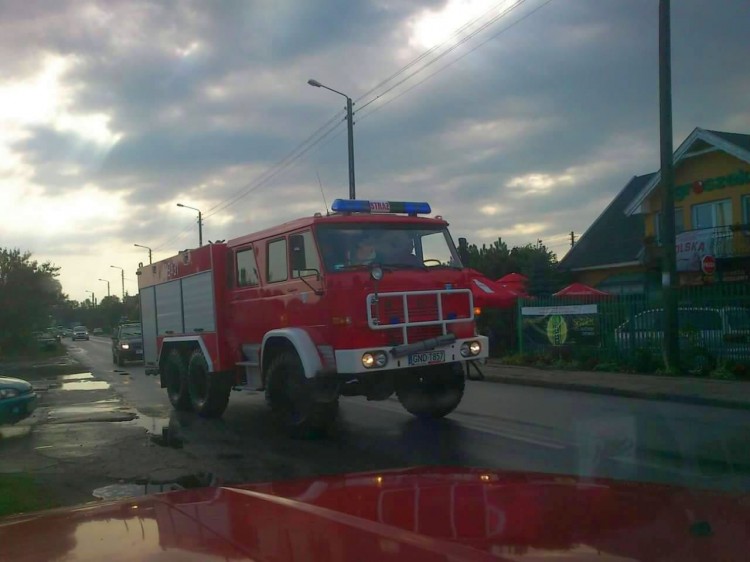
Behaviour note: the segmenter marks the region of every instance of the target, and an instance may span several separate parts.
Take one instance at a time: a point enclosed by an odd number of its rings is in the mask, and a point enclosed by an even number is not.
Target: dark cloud
[[[253,191],[265,172],[343,105],[342,97],[304,84],[312,76],[356,98],[408,62],[409,20],[426,8],[438,9],[446,3],[390,0],[301,2],[136,2],[126,0],[102,2],[0,2],[0,59],[6,76],[26,78],[38,72],[44,55],[67,55],[70,65],[63,79],[70,110],[78,114],[104,113],[119,141],[105,150],[73,133],[35,124],[11,149],[33,170],[34,180],[48,189],[68,189],[85,180],[125,195],[132,216],[103,234],[110,244],[150,243],[171,248],[192,238],[191,216],[167,213],[154,217],[152,211],[185,196],[211,209],[243,190],[250,193],[219,212],[207,212],[208,237],[225,238],[266,227],[322,203],[316,175],[321,177],[328,200],[347,193],[346,137],[343,126],[298,162]],[[356,114],[355,139],[358,192],[362,197],[427,199],[452,222],[457,232],[481,242],[500,231],[519,242],[583,231],[632,175],[654,171],[658,165],[657,1],[612,2],[556,0],[400,98],[393,98],[477,43],[471,42]],[[750,18],[750,4],[743,0],[715,3],[687,0],[672,4],[674,125],[676,146],[695,126],[750,132],[750,115],[746,101],[750,78],[746,25]],[[558,184],[529,194],[516,185],[534,173]],[[477,39],[482,40],[541,3],[534,0]],[[358,102],[360,109],[373,95]]]

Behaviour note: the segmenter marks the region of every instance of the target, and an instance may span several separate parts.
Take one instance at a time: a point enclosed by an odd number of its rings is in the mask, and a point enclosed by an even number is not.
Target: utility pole
[[[136,244],[134,244],[134,246],[148,250],[149,260],[149,264],[152,264],[152,250],[151,248],[144,245]]]
[[[98,280],[106,283],[107,285],[107,296],[109,297],[111,296],[110,289],[110,282],[107,280],[100,278]]]
[[[124,302],[125,297],[124,268],[117,266],[112,265],[109,267],[119,269],[121,270],[122,295],[123,301]]]
[[[674,202],[674,185],[671,78],[670,0],[660,0],[659,7],[659,94],[660,116],[660,175],[662,191],[661,216],[663,258],[662,263],[662,275],[664,339],[664,358],[667,369],[677,369],[679,365],[679,330],[677,310],[675,246]]]
[[[571,248],[574,247],[576,240],[574,231],[571,231],[570,234],[570,238]]]

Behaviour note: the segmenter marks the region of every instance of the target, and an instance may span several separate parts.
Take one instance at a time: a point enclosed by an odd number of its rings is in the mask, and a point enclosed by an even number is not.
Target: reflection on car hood
[[[750,503],[747,498],[659,485],[607,481],[549,475],[446,468],[419,468],[318,478],[312,480],[189,490],[118,502],[21,516],[0,522],[0,543],[9,561],[59,559],[74,560],[392,560],[540,560],[544,559],[613,561],[638,560],[680,561],[745,560],[750,547]]]
[[[28,382],[24,380],[20,379],[4,377],[0,377],[0,388],[9,388],[17,390],[19,393],[23,393],[31,391],[32,385]]]

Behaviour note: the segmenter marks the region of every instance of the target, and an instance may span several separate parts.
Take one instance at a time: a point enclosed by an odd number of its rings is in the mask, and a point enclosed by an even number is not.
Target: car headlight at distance
[[[460,348],[460,352],[461,356],[465,358],[477,356],[481,351],[481,343],[478,341],[469,341],[462,344]]]
[[[0,399],[4,399],[13,398],[19,395],[19,391],[15,389],[9,388],[3,388],[5,389],[0,389]]]
[[[373,351],[364,353],[361,360],[364,367],[368,369],[375,368],[380,368],[384,367],[387,363],[387,356],[385,352],[381,351]]]
[[[129,344],[125,343],[121,344],[121,349],[126,350],[130,348]]]

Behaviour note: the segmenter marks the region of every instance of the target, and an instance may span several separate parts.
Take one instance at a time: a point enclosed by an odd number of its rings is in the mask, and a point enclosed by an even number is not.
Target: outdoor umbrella
[[[518,297],[518,293],[509,288],[500,285],[494,282],[476,270],[469,270],[471,277],[471,289],[475,305],[484,308],[510,308],[514,306]]]
[[[611,296],[611,294],[581,283],[573,283],[562,289],[553,295],[555,297],[602,297]]]

